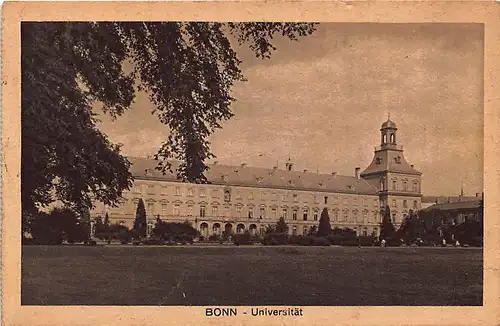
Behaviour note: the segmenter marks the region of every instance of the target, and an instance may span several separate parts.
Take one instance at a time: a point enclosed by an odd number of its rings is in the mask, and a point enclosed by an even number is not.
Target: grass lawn
[[[22,305],[318,305],[322,306],[395,305],[482,305],[482,278],[483,253],[481,249],[437,248],[280,247],[199,247],[195,246],[177,247],[111,246],[104,247],[53,246],[25,246],[22,250]]]

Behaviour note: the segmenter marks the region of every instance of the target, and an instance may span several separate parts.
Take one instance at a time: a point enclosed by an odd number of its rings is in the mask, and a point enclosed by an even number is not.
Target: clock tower
[[[389,119],[381,125],[380,133],[381,146],[375,147],[374,158],[370,164],[360,175],[360,177],[373,185],[377,187],[380,201],[380,208],[390,207],[393,222],[396,227],[399,226],[410,210],[415,211],[421,209],[421,177],[422,173],[417,170],[405,160],[403,153],[403,147],[397,144],[397,125]]]

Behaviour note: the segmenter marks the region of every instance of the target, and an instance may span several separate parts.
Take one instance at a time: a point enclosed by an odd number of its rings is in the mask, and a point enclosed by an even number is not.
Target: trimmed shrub
[[[403,242],[402,241],[400,238],[395,237],[385,240],[387,241],[386,245],[388,246],[397,247],[401,246]]]
[[[191,244],[195,241],[193,241],[194,237],[190,235],[186,234],[180,234],[182,235],[177,235],[172,237],[171,239],[176,243],[187,244]]]
[[[330,241],[326,238],[322,237],[313,237],[312,241],[312,245],[315,246],[329,246],[331,245]]]
[[[337,234],[331,235],[327,238],[332,245],[349,246],[357,246],[358,244],[358,240],[355,234],[349,233],[344,233],[342,234]]]
[[[164,245],[165,243],[165,241],[161,239],[149,239],[142,241],[142,244],[147,245]]]
[[[297,235],[289,237],[288,244],[306,246],[330,246],[330,241],[327,239],[323,237],[309,236],[298,236]]]
[[[238,246],[239,245],[250,245],[254,242],[252,242],[252,237],[249,233],[246,233],[242,234],[236,234],[232,237],[233,241],[234,244]]]
[[[262,241],[262,244],[267,245],[283,245],[288,244],[289,240],[288,234],[284,233],[268,233],[270,234],[266,234],[266,235]]]
[[[360,236],[358,237],[359,241],[359,244],[362,246],[373,246],[374,244],[374,237],[372,236]]]
[[[210,241],[218,241],[219,239],[219,237],[217,235],[213,234],[209,236],[208,239]]]

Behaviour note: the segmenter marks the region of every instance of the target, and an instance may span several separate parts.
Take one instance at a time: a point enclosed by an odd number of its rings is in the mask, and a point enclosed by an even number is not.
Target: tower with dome
[[[390,207],[393,223],[399,225],[410,210],[417,210],[421,208],[421,177],[422,173],[416,170],[413,165],[409,164],[404,157],[403,147],[397,144],[397,133],[398,129],[395,122],[391,121],[389,116],[387,120],[382,125],[380,131],[380,146],[375,147],[373,160],[369,165],[359,176],[374,186],[378,189],[380,208]]]

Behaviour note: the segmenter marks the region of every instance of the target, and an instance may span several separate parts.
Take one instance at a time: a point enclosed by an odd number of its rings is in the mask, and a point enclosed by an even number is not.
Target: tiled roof
[[[373,159],[371,163],[361,174],[361,176],[374,173],[384,172],[388,172],[401,173],[413,175],[421,175],[422,173],[413,168],[404,158],[402,150],[388,149],[376,151]]]
[[[475,199],[477,200],[470,201],[466,201],[450,203],[436,204],[428,207],[423,210],[425,211],[440,210],[444,211],[453,210],[460,210],[475,209],[479,209],[480,207],[480,200]]]
[[[210,183],[246,186],[280,188],[326,192],[351,193],[377,195],[377,189],[364,180],[355,178],[354,176],[347,176],[294,171],[288,171],[277,169],[270,169],[242,166],[233,166],[217,164],[211,164],[205,175]],[[158,162],[154,160],[145,158],[129,157],[129,161],[132,163],[131,172],[134,177],[145,179],[149,178],[158,180],[173,181],[177,180],[175,173],[176,169],[180,163],[172,160],[172,169],[174,174],[167,172],[165,175],[161,172],[155,169]]]
[[[461,201],[461,202],[472,201],[478,200],[478,198],[473,196],[466,196],[462,197],[458,196],[423,196],[422,198],[422,202],[425,203],[436,203],[434,204],[449,203],[447,202],[453,203]]]

